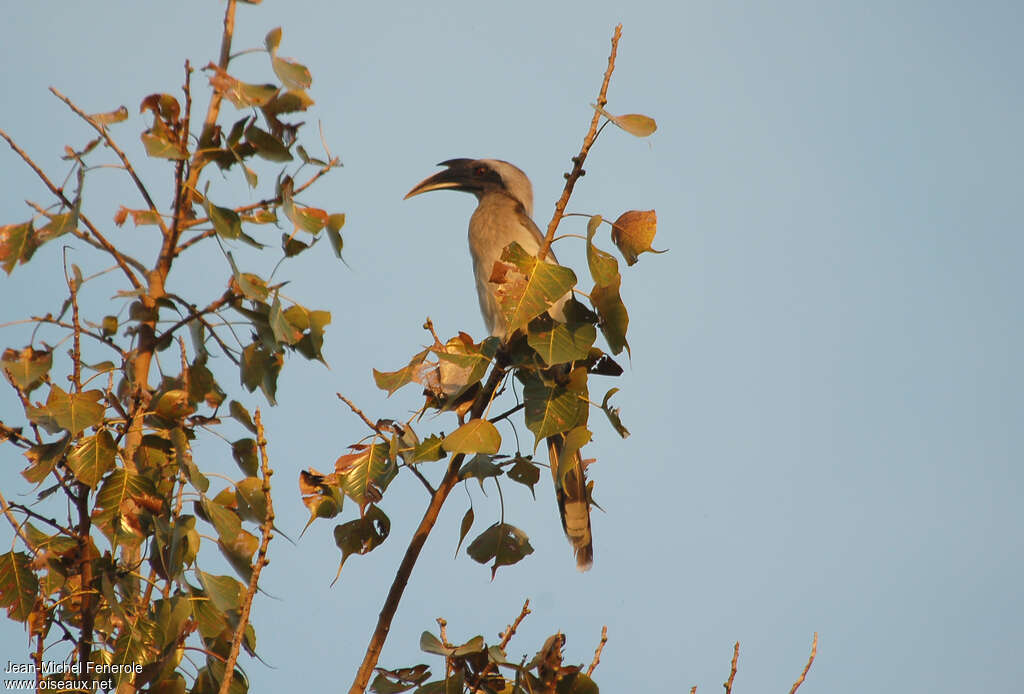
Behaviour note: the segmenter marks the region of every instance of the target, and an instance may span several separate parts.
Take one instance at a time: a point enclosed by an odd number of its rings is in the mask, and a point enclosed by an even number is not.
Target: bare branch
[[[606,624],[602,629],[602,634],[600,642],[595,651],[594,657],[586,673],[588,677],[590,677],[600,662],[601,655],[608,640],[607,629]]]
[[[724,684],[726,694],[731,694],[735,676],[737,672],[737,668],[740,645],[738,641],[734,645],[734,651],[731,663],[731,667],[729,676],[727,680]]]
[[[812,646],[809,658],[802,672],[798,678],[794,683],[789,694],[795,694],[804,681],[815,658],[818,642],[818,633],[814,631]]]
[[[118,156],[154,216],[157,220],[163,234],[168,235],[169,231],[148,191],[135,171],[130,161],[122,150],[113,139],[104,125],[98,123],[52,85],[49,90],[62,101],[74,112],[93,127],[101,136],[105,142]]]
[[[266,505],[266,515],[260,527],[261,542],[253,566],[248,588],[242,599],[238,625],[234,633],[230,649],[225,663],[224,678],[220,684],[220,694],[227,694],[231,688],[234,670],[241,643],[244,637],[254,596],[258,589],[258,583],[263,567],[270,563],[266,557],[269,543],[273,536],[272,532],[275,516],[272,503],[270,479],[274,472],[269,466],[269,460],[266,448],[267,443],[259,409],[254,412],[254,421],[257,431],[257,443],[260,457],[262,477],[262,488]]]
[[[590,149],[596,139],[601,115],[599,111],[595,110],[590,127],[585,137],[579,154],[572,159],[573,163],[572,171],[566,175],[566,183],[561,196],[557,202],[553,216],[548,226],[544,241],[537,255],[538,259],[544,259],[549,249],[576,183],[584,174],[583,165]],[[610,80],[615,64],[618,43],[621,36],[622,25],[618,24],[615,29],[611,41],[611,49],[606,70],[596,103],[602,109],[607,103],[607,92]]]
[[[95,237],[97,245],[112,256],[135,289],[142,289],[142,284],[128,266],[134,266],[139,272],[145,273],[145,268],[137,261],[123,254],[114,247],[91,222],[85,215],[79,212],[79,219]],[[0,129],[0,135],[37,175],[51,192],[55,196],[66,206],[74,210],[75,206],[65,195],[62,188],[54,184],[34,161],[14,141],[6,132]],[[72,233],[90,243],[94,243],[91,239],[76,230]]]

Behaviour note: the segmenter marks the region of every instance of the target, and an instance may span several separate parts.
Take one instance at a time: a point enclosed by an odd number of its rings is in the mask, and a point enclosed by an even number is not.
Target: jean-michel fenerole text
[[[142,673],[142,664],[105,664],[88,661],[83,664],[79,662],[71,663],[64,661],[43,661],[41,667],[33,662],[20,662],[8,661],[3,673],[34,674],[38,672],[45,674],[63,674],[61,673],[95,675]]]

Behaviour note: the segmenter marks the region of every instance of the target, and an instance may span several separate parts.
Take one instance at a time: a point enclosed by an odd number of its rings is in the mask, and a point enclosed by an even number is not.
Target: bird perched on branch
[[[532,219],[533,203],[532,186],[527,176],[518,168],[503,160],[458,158],[440,162],[445,169],[425,179],[408,192],[406,198],[430,191],[446,189],[472,193],[479,203],[470,219],[468,237],[478,297],[485,324],[491,335],[506,339],[508,330],[496,292],[500,284],[491,281],[503,250],[514,241],[531,255],[536,255],[543,243],[544,237]],[[564,435],[560,434],[547,438],[551,469],[554,476],[557,499],[563,528],[575,552],[577,568],[587,571],[593,562],[593,550],[590,517],[590,504],[583,461],[579,451],[574,454],[575,459],[562,481],[558,480],[559,458],[564,445]],[[570,294],[566,294],[549,308],[548,312],[554,320],[564,321],[563,307]],[[554,253],[549,249],[544,261],[557,264]]]

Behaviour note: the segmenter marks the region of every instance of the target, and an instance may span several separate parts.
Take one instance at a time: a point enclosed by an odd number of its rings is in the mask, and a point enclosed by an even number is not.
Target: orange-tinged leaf
[[[30,347],[26,347],[21,350],[8,349],[4,351],[0,360],[0,370],[6,372],[14,383],[28,393],[42,382],[42,378],[47,374],[52,366],[52,350],[36,350]]]
[[[624,213],[614,222],[611,237],[630,266],[637,262],[638,255],[644,252],[663,253],[665,250],[656,250],[650,247],[656,233],[657,217],[655,210],[642,211],[632,210]]]
[[[0,265],[9,275],[17,263],[25,264],[31,258],[37,246],[32,223],[26,223],[0,226]]]
[[[127,119],[129,115],[127,108],[123,105],[116,110],[104,113],[94,114],[88,116],[89,120],[98,125],[103,126],[123,121]]]

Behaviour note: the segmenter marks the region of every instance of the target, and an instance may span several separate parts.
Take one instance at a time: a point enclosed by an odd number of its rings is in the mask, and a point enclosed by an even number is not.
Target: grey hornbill
[[[495,294],[496,284],[490,282],[494,268],[506,246],[515,241],[528,253],[536,255],[543,242],[543,236],[531,217],[533,205],[532,186],[527,176],[518,168],[502,160],[461,158],[440,162],[445,169],[419,183],[406,195],[406,199],[424,192],[446,189],[472,193],[479,202],[470,220],[468,238],[480,307],[487,328],[493,336],[506,339],[507,327]],[[564,440],[562,434],[547,438],[551,470],[555,478],[555,488],[563,528],[574,550],[578,570],[588,570],[593,561],[590,509],[584,465],[579,450],[575,454],[574,463],[562,482],[557,479],[558,463]],[[564,320],[563,306],[568,297],[568,293],[547,311],[555,320]],[[545,258],[547,262],[558,263],[550,249]]]

